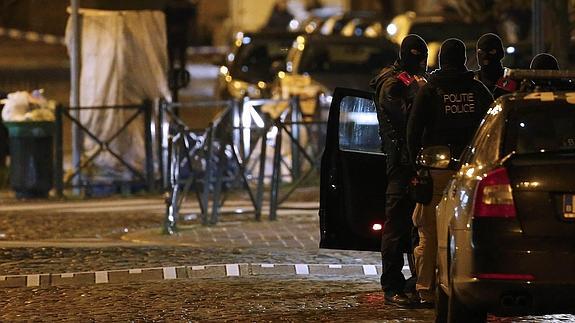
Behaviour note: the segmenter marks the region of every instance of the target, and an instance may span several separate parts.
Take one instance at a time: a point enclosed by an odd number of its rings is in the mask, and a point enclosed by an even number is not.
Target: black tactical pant
[[[415,204],[410,198],[407,193],[406,186],[411,177],[411,170],[406,170],[398,174],[402,178],[390,178],[386,194],[386,219],[383,227],[381,252],[382,258],[382,270],[381,281],[382,289],[387,293],[400,293],[404,291],[406,281],[402,271],[404,264],[403,253],[411,253],[413,250],[413,227],[412,216]]]

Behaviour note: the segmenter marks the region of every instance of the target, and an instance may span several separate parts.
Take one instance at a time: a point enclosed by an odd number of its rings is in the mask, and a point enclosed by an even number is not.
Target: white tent
[[[81,17],[79,30],[81,37],[79,88],[77,94],[71,93],[71,106],[90,107],[133,105],[141,104],[144,99],[154,100],[161,98],[171,99],[166,76],[168,70],[165,18],[161,10],[114,10],[80,9],[79,13]],[[131,110],[111,109],[87,109],[80,111],[79,118],[84,126],[101,139],[106,140],[121,128],[135,111]],[[124,160],[140,171],[144,169],[144,129],[141,121],[132,124],[116,139],[111,142],[110,149],[120,154]],[[131,180],[134,175],[108,152],[97,154],[90,172],[93,181]],[[88,136],[84,136],[82,145],[83,159],[88,158],[98,149],[98,144]],[[69,21],[66,33],[66,40],[72,56],[74,43],[73,15]]]

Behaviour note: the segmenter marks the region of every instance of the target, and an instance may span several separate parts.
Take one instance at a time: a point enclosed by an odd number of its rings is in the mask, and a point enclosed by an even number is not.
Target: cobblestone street
[[[10,200],[0,205],[0,321],[69,321],[73,322],[150,321],[328,321],[432,322],[433,310],[406,310],[384,304],[379,284],[380,262],[378,253],[318,249],[318,232],[317,211],[280,210],[277,221],[254,221],[250,214],[227,215],[217,226],[203,227],[193,215],[198,209],[193,205],[187,206],[187,221],[180,222],[180,232],[174,236],[162,236],[160,228],[163,218],[163,206],[160,198],[133,198],[83,201],[21,203]],[[503,318],[490,317],[491,322],[570,322],[575,316],[556,315],[551,317]],[[246,204],[240,201],[229,203],[229,210],[241,208]]]

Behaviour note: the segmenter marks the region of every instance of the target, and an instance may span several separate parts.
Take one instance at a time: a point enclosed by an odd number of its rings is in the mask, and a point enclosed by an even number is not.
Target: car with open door
[[[373,251],[379,251],[381,244],[381,232],[385,217],[386,157],[381,151],[377,114],[372,93],[358,90],[335,88],[329,112],[325,149],[321,160],[320,215],[321,248]]]
[[[418,160],[421,166],[435,168],[457,167],[457,171],[446,187],[437,209],[438,248],[436,316],[438,322],[486,322],[487,313],[506,315],[559,313],[575,313],[572,298],[575,288],[575,89],[555,92],[541,92],[536,88],[530,92],[502,96],[490,108],[469,146],[461,156],[451,156],[449,146],[425,147]],[[376,110],[372,93],[336,87],[330,107],[325,149],[321,163],[320,200],[320,248],[380,251],[382,229],[385,218],[386,155],[381,153]],[[575,73],[566,71],[517,71],[507,76],[520,80],[543,78],[562,77],[565,85],[572,86],[565,78],[575,78]]]

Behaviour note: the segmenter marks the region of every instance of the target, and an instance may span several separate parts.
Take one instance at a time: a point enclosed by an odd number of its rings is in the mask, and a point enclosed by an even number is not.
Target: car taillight
[[[512,190],[507,172],[505,168],[497,168],[486,175],[478,184],[474,200],[474,217],[491,217],[512,218],[516,217],[515,207],[513,201]]]

